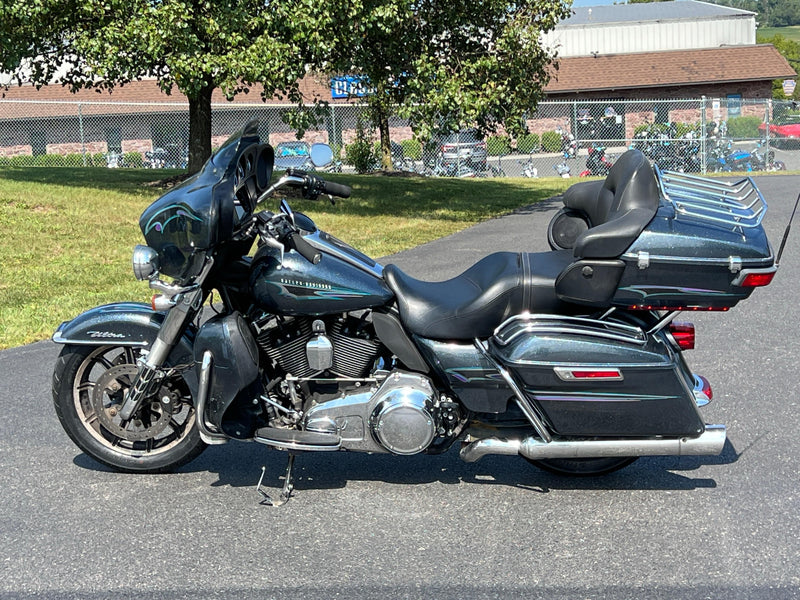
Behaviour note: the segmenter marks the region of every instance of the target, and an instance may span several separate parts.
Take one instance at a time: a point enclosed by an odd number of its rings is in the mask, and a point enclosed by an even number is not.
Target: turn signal
[[[689,350],[695,348],[695,326],[689,322],[674,322],[669,325],[669,330],[681,350]]]
[[[176,303],[174,299],[160,294],[152,296],[151,302],[151,306],[154,311],[159,312],[166,311],[173,307]]]

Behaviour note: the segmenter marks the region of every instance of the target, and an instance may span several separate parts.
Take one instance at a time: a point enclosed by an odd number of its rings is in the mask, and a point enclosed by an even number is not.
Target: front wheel
[[[604,457],[600,458],[551,459],[535,460],[529,460],[529,462],[542,469],[552,473],[564,476],[577,477],[587,477],[604,475],[623,468],[635,461],[637,457]]]
[[[68,346],[60,353],[53,375],[52,391],[56,413],[66,432],[81,450],[99,462],[122,472],[155,473],[167,472],[189,462],[207,447],[200,437],[196,422],[196,413],[188,386],[179,374],[164,379],[156,394],[146,400],[137,414],[127,421],[123,421],[118,414],[123,401],[137,374],[138,349],[118,346]]]

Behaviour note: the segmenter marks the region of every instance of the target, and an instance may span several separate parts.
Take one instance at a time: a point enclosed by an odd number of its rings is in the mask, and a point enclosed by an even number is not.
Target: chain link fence
[[[717,99],[542,102],[526,121],[529,133],[515,138],[500,133],[482,139],[470,130],[436,136],[425,142],[415,140],[409,123],[395,116],[389,122],[395,168],[435,176],[555,176],[604,175],[617,156],[630,147],[638,148],[663,169],[691,172],[800,170],[800,111],[795,103],[730,97]],[[155,168],[185,168],[188,157],[189,120],[187,103],[55,102],[0,100],[0,166],[17,165]],[[318,142],[330,144],[340,159],[343,170],[368,170],[378,167],[375,133],[369,130],[358,138],[368,120],[366,109],[356,104],[332,104],[319,115],[318,124],[299,137],[288,123],[291,106],[231,103],[212,106],[212,147],[217,147],[248,120],[259,117],[262,137],[275,147],[278,167],[308,153],[309,145]],[[355,159],[354,143],[367,137],[367,161]]]

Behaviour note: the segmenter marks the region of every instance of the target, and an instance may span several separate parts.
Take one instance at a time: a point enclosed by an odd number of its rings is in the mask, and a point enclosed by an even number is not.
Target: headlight
[[[137,245],[134,249],[132,260],[132,264],[135,277],[141,281],[154,278],[158,275],[159,265],[158,254],[153,248],[143,245]]]

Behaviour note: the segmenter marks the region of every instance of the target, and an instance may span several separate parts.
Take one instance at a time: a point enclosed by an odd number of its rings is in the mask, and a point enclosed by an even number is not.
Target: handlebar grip
[[[307,260],[313,264],[318,264],[322,258],[321,253],[310,244],[298,233],[291,233],[287,238],[289,245]]]
[[[349,186],[332,182],[330,181],[324,181],[324,193],[334,196],[345,198],[349,198],[352,190]]]

